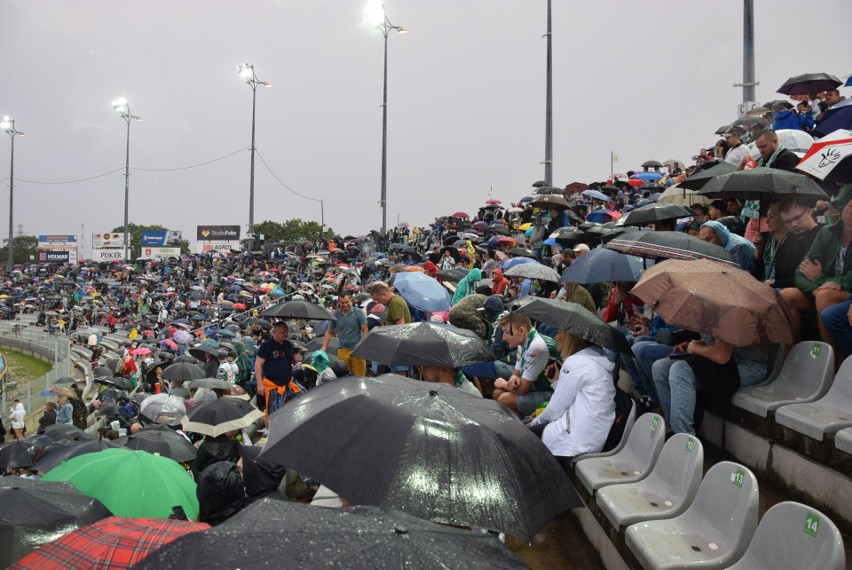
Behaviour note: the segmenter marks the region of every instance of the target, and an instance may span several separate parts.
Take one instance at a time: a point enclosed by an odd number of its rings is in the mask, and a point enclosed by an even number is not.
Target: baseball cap
[[[483,307],[476,309],[479,311],[484,311],[488,313],[495,313],[503,311],[505,308],[502,296],[498,295],[491,295],[484,301]]]
[[[723,133],[723,137],[733,136],[742,137],[744,133],[739,129],[737,128],[732,128]]]
[[[576,245],[573,249],[574,252],[586,252],[590,251],[589,245],[582,243]]]

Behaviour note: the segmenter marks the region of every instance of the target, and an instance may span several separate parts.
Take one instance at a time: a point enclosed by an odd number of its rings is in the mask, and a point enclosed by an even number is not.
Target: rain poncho
[[[335,380],[336,376],[333,371],[329,366],[329,358],[327,352],[320,350],[314,352],[312,359],[311,366],[317,371],[317,386],[329,381]]]
[[[455,304],[467,295],[475,293],[475,284],[482,279],[481,271],[477,268],[473,268],[462,281],[459,282],[456,291],[455,291],[451,300],[451,304]]]
[[[199,513],[198,520],[214,526],[223,522],[241,510],[247,502],[245,487],[236,464],[224,460],[210,465],[199,475],[196,492],[199,504]]]
[[[753,243],[738,235],[731,233],[727,227],[718,221],[709,221],[704,223],[701,227],[709,227],[713,229],[721,241],[723,248],[730,253],[743,270],[750,271],[754,261],[754,253],[755,247]]]

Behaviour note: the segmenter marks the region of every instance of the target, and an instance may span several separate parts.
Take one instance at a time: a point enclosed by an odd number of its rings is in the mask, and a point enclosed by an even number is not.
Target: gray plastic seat
[[[598,490],[596,500],[602,511],[615,528],[619,529],[641,521],[664,519],[676,516],[684,512],[692,502],[701,483],[703,471],[703,445],[696,437],[681,433],[673,436],[665,443],[655,465],[648,477],[635,483],[616,484],[607,486]]]
[[[821,342],[807,341],[795,345],[786,359],[780,373],[774,381],[754,386],[744,387],[737,390],[732,399],[733,405],[763,417],[767,417],[769,412],[775,410],[783,405],[815,401],[825,395],[829,388],[834,368],[834,359],[833,350],[830,345]]]
[[[578,461],[575,466],[575,472],[586,489],[591,493],[606,485],[639,481],[650,473],[664,444],[665,430],[665,422],[659,414],[647,413],[637,419],[622,450],[612,456],[594,457]]]
[[[615,448],[606,452],[592,453],[583,454],[575,457],[572,460],[572,464],[576,464],[580,460],[595,457],[605,457],[613,455],[622,450],[626,444],[629,434],[632,429],[636,419],[637,407],[635,401],[632,401],[631,406],[620,442]]]
[[[765,513],[743,557],[730,569],[747,570],[781,570],[785,569],[808,570],[843,570],[845,566],[845,555],[842,537],[836,525],[827,517],[819,511],[797,502],[788,501],[777,504]]]
[[[852,454],[852,428],[847,428],[838,432],[835,436],[835,447],[849,454]]]
[[[791,404],[780,407],[776,412],[776,422],[821,442],[825,434],[835,433],[841,429],[852,426],[852,358],[847,358],[840,367],[826,395],[818,400],[810,403]]]
[[[724,461],[713,466],[707,473],[698,490],[694,500],[684,513],[674,518],[642,522],[631,525],[625,531],[626,543],[644,569],[699,568],[724,568],[741,558],[748,546],[757,526],[759,497],[757,480],[749,469],[736,463]]]

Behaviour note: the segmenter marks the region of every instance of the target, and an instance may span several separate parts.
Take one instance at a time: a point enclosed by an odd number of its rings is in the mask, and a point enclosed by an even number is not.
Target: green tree
[[[13,236],[13,262],[15,265],[32,263],[37,262],[37,253],[38,239],[36,236],[24,235]],[[0,264],[5,265],[8,255],[8,238],[2,241],[5,245],[0,249]]]
[[[269,220],[254,225],[254,230],[256,235],[264,235],[263,241],[268,244],[281,242],[287,245],[295,243],[303,239],[314,241],[320,238],[322,231],[321,224],[315,221],[307,221],[297,218],[292,218],[281,223]],[[326,227],[325,236],[333,235],[331,228]],[[247,240],[243,240],[244,248]]]
[[[140,225],[128,223],[128,233],[130,237],[131,244],[130,251],[130,258],[134,260],[139,258],[141,254],[142,233],[148,231],[165,231],[169,229],[160,225]],[[183,239],[180,243],[181,253],[189,253],[189,242]],[[123,233],[125,227],[122,226],[112,229],[112,233]]]

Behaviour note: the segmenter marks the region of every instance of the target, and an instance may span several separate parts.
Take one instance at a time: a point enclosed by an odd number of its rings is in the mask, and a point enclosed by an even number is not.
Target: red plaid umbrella
[[[18,569],[65,570],[104,567],[115,569],[128,568],[162,546],[186,534],[210,528],[208,524],[166,519],[109,517],[80,528],[40,547],[8,568]]]

